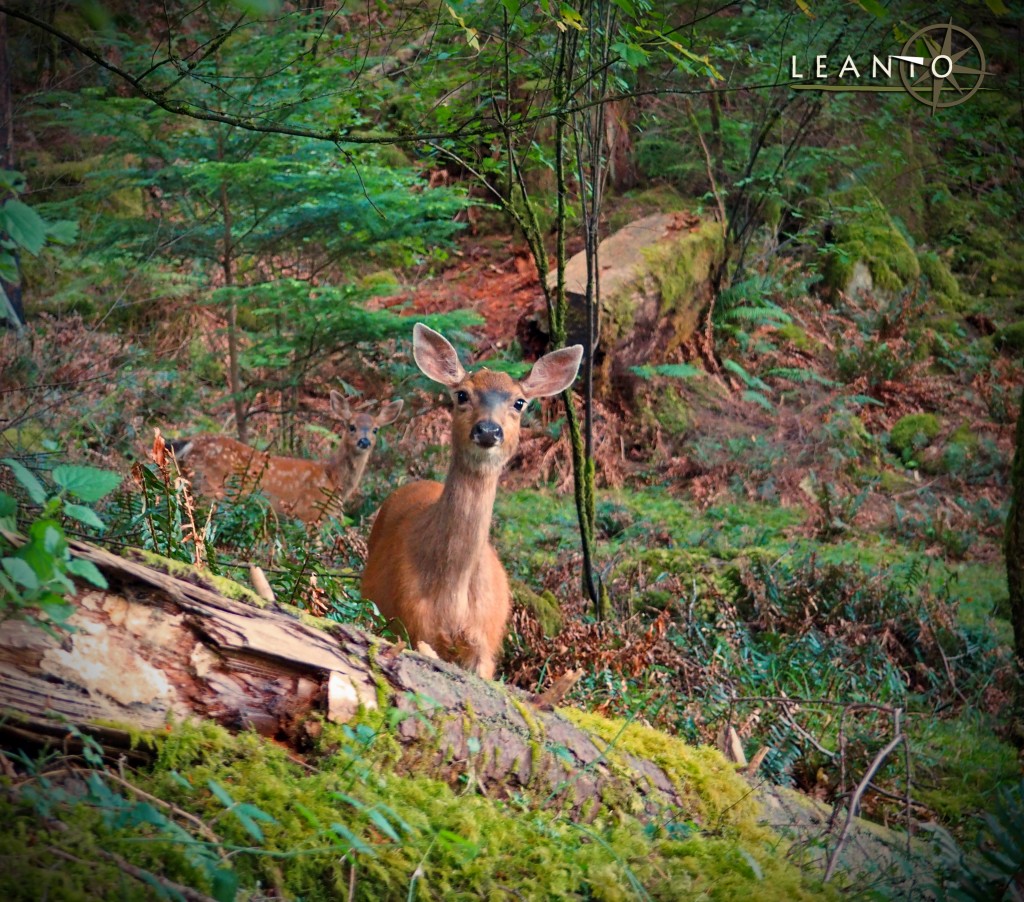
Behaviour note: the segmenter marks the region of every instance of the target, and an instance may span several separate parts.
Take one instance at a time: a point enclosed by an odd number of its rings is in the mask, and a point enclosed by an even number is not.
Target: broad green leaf
[[[16,244],[33,255],[37,255],[45,244],[46,238],[46,224],[36,211],[20,200],[10,198],[0,208],[0,231],[6,232]]]
[[[75,611],[75,607],[66,600],[53,593],[48,593],[44,598],[36,602],[36,607],[48,617],[51,621],[65,629],[69,629],[67,622]]]
[[[17,481],[25,488],[33,502],[40,505],[46,502],[46,491],[35,475],[15,459],[5,458],[0,461],[10,467]]]
[[[94,563],[88,560],[80,558],[74,558],[68,563],[67,568],[68,572],[85,580],[94,586],[104,589],[108,588],[108,584],[104,576]]]
[[[26,589],[33,591],[39,588],[39,578],[35,571],[28,562],[21,558],[15,557],[5,557],[0,563],[7,574],[17,583]]]
[[[1009,15],[1009,8],[1000,0],[985,0],[986,4],[992,13],[996,15]]]
[[[46,236],[49,241],[56,244],[65,245],[73,243],[78,238],[78,223],[70,220],[59,220],[46,225]]]
[[[87,466],[63,465],[53,469],[51,476],[56,484],[83,501],[92,502],[98,501],[115,489],[121,484],[122,478],[119,474]]]
[[[7,192],[22,193],[26,187],[24,174],[14,170],[4,169],[0,169],[0,191]]]
[[[648,58],[648,54],[637,44],[630,42],[617,42],[611,45],[611,50],[619,56],[625,64],[634,69],[644,64]]]
[[[96,513],[90,507],[66,502],[63,508],[66,515],[96,529],[101,531],[105,529],[105,525]]]
[[[3,492],[0,492],[0,522],[8,521],[12,524],[17,511],[17,503],[13,497]]]

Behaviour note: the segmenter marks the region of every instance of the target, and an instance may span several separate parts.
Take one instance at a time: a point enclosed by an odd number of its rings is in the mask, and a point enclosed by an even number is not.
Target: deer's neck
[[[500,469],[479,472],[466,470],[453,463],[438,501],[427,510],[424,524],[421,561],[433,587],[455,600],[466,597],[470,581],[489,542],[489,534]]]
[[[342,446],[327,462],[325,470],[336,491],[344,500],[352,493],[361,479],[367,465],[369,454],[353,455],[346,446]]]

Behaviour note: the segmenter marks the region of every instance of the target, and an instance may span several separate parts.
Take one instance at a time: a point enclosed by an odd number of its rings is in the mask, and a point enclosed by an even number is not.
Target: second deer
[[[558,394],[570,386],[576,377],[584,349],[579,345],[555,351],[539,359],[521,383],[503,373],[482,369],[470,374],[464,370],[453,347],[442,335],[419,323],[412,332],[415,363],[425,375],[449,389],[453,400],[451,461],[445,483],[418,481],[404,485],[391,494],[381,508],[370,535],[368,558],[362,582],[362,595],[376,603],[383,615],[402,624],[413,647],[429,646],[440,658],[458,663],[487,679],[492,679],[511,604],[508,577],[488,538],[500,472],[518,448],[521,414],[529,400]]]
[[[222,498],[232,489],[231,480],[236,480],[237,492],[260,491],[267,496],[274,510],[282,516],[294,517],[309,523],[318,523],[328,515],[340,515],[343,506],[359,484],[376,441],[378,429],[393,422],[402,410],[403,402],[399,400],[385,404],[375,417],[365,412],[352,413],[344,395],[331,391],[331,410],[345,425],[337,450],[325,462],[271,455],[226,436],[204,435],[168,443],[179,461],[184,461],[193,473],[193,484],[196,491],[205,497]]]

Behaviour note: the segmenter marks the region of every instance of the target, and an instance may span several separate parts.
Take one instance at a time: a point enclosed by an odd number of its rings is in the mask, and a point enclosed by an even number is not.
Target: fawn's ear
[[[576,345],[551,352],[538,360],[525,380],[519,383],[526,399],[551,396],[559,393],[570,386],[575,379],[582,359],[583,349],[582,345]]]
[[[459,361],[457,353],[450,343],[439,333],[420,323],[416,323],[413,332],[413,344],[414,358],[419,368],[426,376],[434,381],[451,388],[461,383],[466,376],[466,372]]]
[[[403,407],[403,400],[396,400],[384,406],[375,418],[375,422],[378,427],[387,425],[395,421],[399,415]]]
[[[331,390],[330,397],[331,410],[338,418],[346,421],[350,419],[352,415],[347,398],[335,390]]]

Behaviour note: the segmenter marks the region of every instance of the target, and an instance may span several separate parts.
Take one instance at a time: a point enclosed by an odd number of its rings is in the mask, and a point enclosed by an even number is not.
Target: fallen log
[[[567,803],[577,814],[595,809],[612,785],[620,799],[626,791],[649,815],[683,803],[681,791],[660,766],[617,750],[615,769],[607,759],[604,744],[560,714],[534,705],[531,697],[517,689],[481,679],[459,668],[391,645],[352,626],[314,618],[266,602],[238,586],[231,590],[188,567],[175,574],[130,550],[123,557],[84,542],[70,542],[73,555],[93,561],[109,581],[108,590],[81,587],[74,599],[73,631],[59,640],[25,621],[9,621],[0,626],[0,742],[68,742],[69,724],[92,736],[112,753],[146,754],[134,741],[140,731],[159,731],[188,718],[210,718],[233,730],[253,730],[301,752],[319,726],[318,714],[339,723],[387,705],[399,711],[396,735],[406,748],[405,765],[454,781],[470,767],[482,790],[499,798],[529,786]]]

